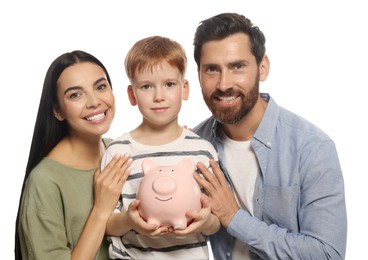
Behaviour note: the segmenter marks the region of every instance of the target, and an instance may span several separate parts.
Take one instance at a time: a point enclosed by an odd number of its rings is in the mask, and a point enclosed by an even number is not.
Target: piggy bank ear
[[[176,166],[179,168],[183,169],[183,172],[189,175],[193,175],[195,170],[195,165],[193,161],[194,160],[192,160],[188,158],[187,158],[183,160]]]
[[[159,166],[157,162],[152,159],[146,158],[148,159],[144,159],[142,163],[142,169],[145,175],[150,172],[150,170]]]

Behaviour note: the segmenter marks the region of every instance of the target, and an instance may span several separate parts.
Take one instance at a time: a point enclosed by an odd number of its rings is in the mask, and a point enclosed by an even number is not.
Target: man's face
[[[217,120],[225,124],[234,124],[238,122],[248,114],[252,109],[256,103],[259,96],[259,87],[260,71],[257,65],[255,57],[250,50],[250,44],[248,36],[242,33],[238,33],[224,39],[216,41],[209,41],[203,45],[200,60],[200,65],[198,73],[203,96],[208,107]]]

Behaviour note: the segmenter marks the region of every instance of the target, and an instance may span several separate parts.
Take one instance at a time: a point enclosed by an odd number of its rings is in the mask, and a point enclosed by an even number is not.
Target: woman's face
[[[54,108],[54,114],[59,121],[66,120],[69,126],[69,131],[70,135],[94,136],[101,136],[107,132],[112,122],[115,112],[115,103],[113,93],[104,70],[96,64],[91,62],[81,62],[73,65],[65,69],[61,74],[57,82],[57,95],[59,106]]]

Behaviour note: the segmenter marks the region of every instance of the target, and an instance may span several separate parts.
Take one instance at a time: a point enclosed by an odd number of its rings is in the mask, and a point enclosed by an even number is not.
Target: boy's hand
[[[186,214],[188,217],[193,218],[192,222],[186,229],[182,230],[176,230],[170,229],[170,232],[178,236],[183,236],[194,233],[200,232],[204,234],[211,234],[217,231],[220,227],[219,221],[217,217],[211,213],[211,209],[209,201],[206,195],[202,194],[201,197],[201,201],[202,207],[200,211],[193,211]]]
[[[156,225],[147,223],[140,215],[138,209],[139,204],[139,200],[135,200],[129,205],[128,210],[126,213],[127,215],[128,220],[128,224],[132,229],[141,234],[146,236],[155,237],[168,233],[169,228],[167,227],[159,227]]]

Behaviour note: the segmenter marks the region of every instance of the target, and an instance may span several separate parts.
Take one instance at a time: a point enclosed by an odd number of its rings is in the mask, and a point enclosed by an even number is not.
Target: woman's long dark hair
[[[38,112],[35,124],[34,131],[27,164],[20,197],[16,222],[15,231],[15,260],[21,260],[22,258],[20,247],[19,235],[18,230],[20,208],[26,181],[32,170],[64,137],[68,135],[68,126],[65,120],[64,121],[60,121],[55,118],[53,112],[54,107],[58,106],[57,94],[57,82],[62,72],[67,68],[77,63],[84,62],[91,62],[96,64],[102,68],[106,75],[107,79],[111,87],[111,81],[108,73],[105,67],[97,58],[90,54],[79,50],[65,53],[54,60],[51,64],[46,74],[41,95]]]

